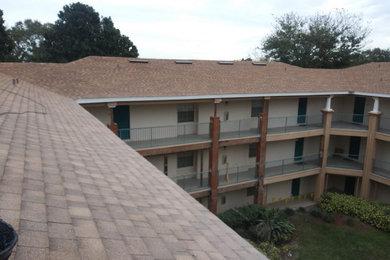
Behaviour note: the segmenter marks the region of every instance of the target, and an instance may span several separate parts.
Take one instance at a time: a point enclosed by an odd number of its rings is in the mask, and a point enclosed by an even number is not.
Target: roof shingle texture
[[[10,77],[0,74],[0,217],[11,224],[19,233],[19,240],[12,257],[18,259],[266,259],[261,254],[194,199],[113,134],[105,126],[72,100],[61,96],[21,80],[14,86]]]
[[[192,64],[176,64],[174,60],[149,59],[149,63],[130,63],[128,58],[99,57],[92,56],[64,64],[34,63],[0,63],[0,72],[25,80],[73,99],[81,98],[136,97],[216,95],[221,94],[246,94],[289,93],[343,91],[357,91],[390,94],[390,63],[372,63],[345,69],[305,69],[278,62],[271,62],[264,66],[254,66],[251,62],[243,61],[234,62],[234,65],[221,65],[216,61],[195,60]]]

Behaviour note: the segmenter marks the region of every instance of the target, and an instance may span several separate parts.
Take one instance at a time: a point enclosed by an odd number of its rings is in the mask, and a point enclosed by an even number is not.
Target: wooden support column
[[[220,124],[219,117],[210,117],[210,137],[212,142],[209,154],[209,184],[210,188],[209,205],[209,209],[212,213],[216,214],[217,210],[217,201],[218,179],[218,155],[219,133],[219,126]]]
[[[321,167],[320,174],[317,176],[315,192],[314,193],[314,200],[317,201],[324,191],[325,187],[326,168],[328,156],[328,152],[330,136],[330,132],[331,128],[332,118],[334,111],[331,109],[327,108],[322,110],[323,116],[323,124],[324,132],[320,145],[320,151]]]
[[[360,197],[367,199],[369,199],[370,189],[370,175],[372,171],[373,165],[373,160],[375,156],[376,148],[376,141],[375,136],[378,129],[378,124],[381,113],[379,112],[369,112],[369,122],[367,139],[363,170]]]
[[[260,141],[257,146],[256,153],[257,172],[258,182],[255,193],[254,200],[254,204],[265,205],[264,196],[264,178],[265,170],[266,138],[267,134],[268,116],[268,99],[265,99],[263,105],[263,113],[259,114],[260,121],[259,126]]]

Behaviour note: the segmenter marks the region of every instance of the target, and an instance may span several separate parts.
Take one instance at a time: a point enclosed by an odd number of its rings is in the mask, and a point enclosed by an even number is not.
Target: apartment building
[[[249,203],[269,204],[283,199],[318,198],[325,190],[332,190],[370,199],[390,202],[390,90],[389,85],[390,65],[386,63],[373,63],[341,70],[305,69],[281,63],[155,60],[115,58],[89,57],[69,64],[37,64],[22,72],[24,78],[70,96],[152,164],[214,213]],[[22,66],[13,64],[7,68],[0,66],[1,70],[16,76],[22,71]],[[49,75],[42,79],[36,75],[44,71]]]

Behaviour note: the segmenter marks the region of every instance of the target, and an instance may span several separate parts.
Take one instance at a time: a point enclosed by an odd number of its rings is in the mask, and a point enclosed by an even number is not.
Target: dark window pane
[[[178,122],[194,122],[195,115],[194,110],[194,104],[179,104],[178,107]]]
[[[251,117],[257,117],[260,112],[261,114],[263,106],[263,101],[261,100],[252,100],[251,115]]]
[[[253,143],[249,144],[249,155],[250,159],[252,157],[256,157],[256,155],[257,143]]]
[[[193,166],[194,162],[193,163],[194,159],[193,153],[191,150],[190,152],[186,152],[178,153],[177,156],[177,168],[189,167]]]

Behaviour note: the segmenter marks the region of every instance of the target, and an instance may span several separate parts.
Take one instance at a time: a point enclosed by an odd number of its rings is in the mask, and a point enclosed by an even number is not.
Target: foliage
[[[14,47],[14,45],[12,40],[10,37],[9,33],[6,29],[4,25],[3,12],[4,11],[0,10],[0,61],[7,61]]]
[[[273,32],[263,41],[261,49],[266,55],[266,58],[270,58],[277,61],[281,61],[286,63],[303,67],[318,68],[341,68],[350,66],[359,63],[361,50],[364,45],[364,41],[369,32],[368,28],[363,25],[360,17],[348,13],[343,10],[337,10],[331,13],[325,14],[318,13],[310,17],[301,17],[293,13],[289,13],[276,18],[276,23]]]
[[[301,213],[305,213],[306,211],[307,210],[303,207],[300,207],[296,210]]]
[[[371,225],[383,231],[390,232],[390,215],[386,213],[389,212],[390,208],[388,205],[370,201],[352,196],[348,195],[332,193],[329,192],[322,195],[319,200],[318,204],[320,208],[329,212],[336,212],[345,214],[350,216],[359,218],[361,221]]]
[[[330,214],[325,214],[322,216],[322,220],[328,223],[333,223],[335,221],[334,217]]]
[[[280,260],[281,258],[280,253],[280,249],[275,246],[271,243],[267,242],[262,242],[258,244],[255,243],[249,240],[247,240],[249,243],[265,255],[271,260]]]
[[[283,212],[274,209],[270,209],[257,205],[249,205],[247,206],[235,209],[231,209],[219,215],[219,218],[232,228],[238,233],[244,237],[249,238],[255,241],[264,241],[276,243],[280,243],[289,240],[294,230],[294,226],[287,220]]]
[[[390,49],[385,49],[376,48],[372,49],[369,49],[362,52],[362,59],[363,59],[362,63],[373,62],[390,62]]]
[[[25,62],[34,61],[39,61],[43,60],[42,56],[43,56],[41,45],[45,39],[44,34],[48,33],[49,30],[51,30],[52,24],[42,24],[38,21],[34,21],[30,19],[27,19],[23,22],[19,21],[9,30],[11,38],[12,38],[15,44],[15,47],[12,52],[12,55],[16,61],[21,61]]]
[[[316,210],[312,210],[310,213],[313,217],[322,218],[322,213],[320,211]]]
[[[288,217],[292,217],[291,216],[295,215],[295,211],[294,210],[290,208],[287,208],[283,210],[284,214]]]
[[[44,59],[51,62],[66,62],[92,55],[105,55],[114,56],[137,57],[138,51],[129,38],[121,34],[119,30],[114,27],[111,18],[104,18],[100,19],[99,14],[90,6],[78,2],[64,6],[63,11],[60,11],[58,15],[59,19],[55,23],[51,29],[44,34],[45,39],[43,46],[47,55]]]

